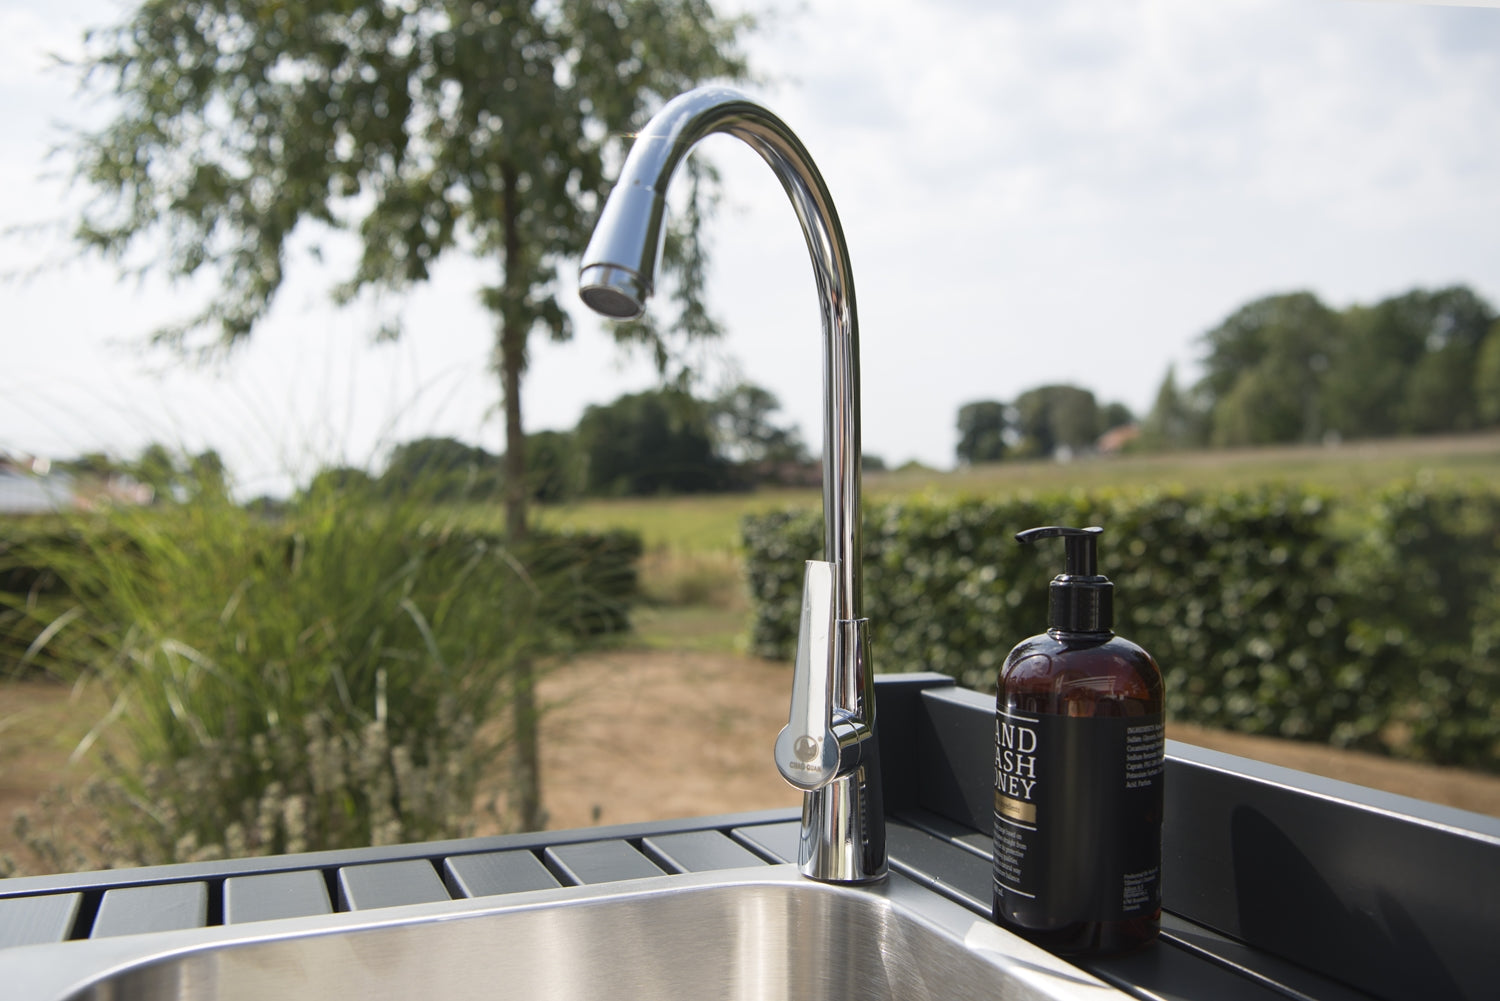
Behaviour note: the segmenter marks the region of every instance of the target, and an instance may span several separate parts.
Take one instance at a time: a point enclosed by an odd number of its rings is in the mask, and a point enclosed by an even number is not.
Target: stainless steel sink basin
[[[978,918],[971,912],[898,875],[874,888],[837,887],[804,880],[790,865],[644,880],[336,915],[18,948],[0,954],[0,980],[9,999],[244,1001],[347,998],[434,1001],[489,999],[758,999],[1099,998],[1124,996],[1112,988]]]

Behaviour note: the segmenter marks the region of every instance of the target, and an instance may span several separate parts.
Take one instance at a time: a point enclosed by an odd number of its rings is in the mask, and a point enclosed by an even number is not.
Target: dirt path
[[[671,652],[618,652],[587,658],[553,671],[540,686],[543,703],[548,709],[542,724],[542,774],[544,802],[552,829],[681,817],[797,805],[801,796],[781,781],[771,761],[771,746],[785,720],[789,691],[789,674],[780,665],[749,657]]]
[[[619,652],[584,659],[556,670],[543,684],[543,698],[553,708],[543,723],[543,785],[551,829],[661,819],[795,805],[801,801],[777,776],[770,755],[771,742],[785,721],[790,675],[785,666],[751,657],[706,653]],[[1500,816],[1500,777],[1451,768],[1431,767],[1315,745],[1172,724],[1167,729],[1169,738],[1490,815]]]
[[[549,828],[560,829],[797,806],[800,796],[782,783],[771,762],[770,747],[786,716],[789,676],[787,666],[749,657],[715,653],[624,651],[593,655],[556,669],[542,680],[542,781]],[[0,686],[0,852],[20,856],[9,822],[14,809],[32,806],[38,795],[59,782],[75,786],[83,781],[82,769],[67,766],[67,754],[104,706],[97,697],[76,701],[63,686],[29,683]],[[1419,765],[1306,744],[1170,725],[1170,738],[1500,817],[1500,776]],[[488,793],[504,788],[504,774],[495,775]]]
[[[109,705],[97,690],[75,689],[53,683],[33,682],[0,682],[0,852],[5,851],[11,840],[11,818],[15,810],[32,807],[38,797],[59,784],[78,785],[86,778],[84,766],[69,766],[68,757],[88,731],[91,723],[104,715]]]

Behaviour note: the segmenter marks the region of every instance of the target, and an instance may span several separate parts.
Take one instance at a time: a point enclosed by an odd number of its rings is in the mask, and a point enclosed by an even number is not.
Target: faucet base
[[[819,790],[804,795],[798,858],[799,869],[804,876],[821,882],[854,884],[878,882],[888,875],[883,804],[878,755],[863,764],[850,774],[836,779]]]

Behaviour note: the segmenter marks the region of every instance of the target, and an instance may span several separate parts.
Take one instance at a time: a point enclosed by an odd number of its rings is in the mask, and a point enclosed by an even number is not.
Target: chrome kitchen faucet
[[[718,86],[686,92],[665,105],[637,136],[584,255],[580,275],[580,296],[590,308],[610,318],[638,317],[653,289],[661,254],[668,185],[675,170],[700,140],[719,131],[743,140],[771,166],[791,200],[810,250],[821,308],[824,343],[824,429],[823,468],[825,560],[807,563],[789,723],[776,738],[774,756],[782,777],[805,793],[798,862],[803,875],[825,882],[860,883],[884,878],[887,867],[872,671],[868,657],[868,620],[862,617],[860,482],[861,462],[857,324],[854,289],[845,240],[827,187],[803,144],[777,116],[740,93]]]

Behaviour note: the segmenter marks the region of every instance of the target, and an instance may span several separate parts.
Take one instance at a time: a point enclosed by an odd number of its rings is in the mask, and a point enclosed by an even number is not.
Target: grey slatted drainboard
[[[595,884],[674,873],[703,872],[792,860],[796,858],[798,825],[794,822],[751,825],[726,832],[714,829],[669,832],[644,836],[638,841],[611,839],[559,845],[537,850],[525,849],[345,865],[327,869],[310,868],[229,876],[221,881],[201,880],[114,887],[98,891],[0,898],[0,948],[63,941],[71,937],[103,937],[190,928],[216,923],[233,924],[546,889],[564,885]]]
[[[739,827],[727,832],[715,829],[680,831],[647,835],[638,840],[612,839],[557,845],[537,850],[523,849],[359,864],[235,875],[218,882],[199,880],[111,888],[95,892],[92,914],[89,894],[77,892],[0,899],[0,947],[62,941],[72,936],[100,937],[196,927],[212,923],[232,924],[545,889],[563,885],[595,884],[674,873],[706,872],[796,859],[798,823],[782,822]]]

